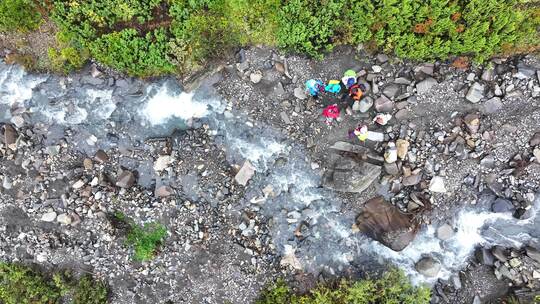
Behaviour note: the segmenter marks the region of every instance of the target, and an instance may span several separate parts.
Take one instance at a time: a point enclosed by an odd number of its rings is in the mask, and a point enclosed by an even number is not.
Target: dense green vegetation
[[[107,303],[108,291],[104,283],[94,280],[90,275],[85,275],[78,279],[73,278],[68,272],[59,273],[55,273],[52,278],[38,271],[32,269],[31,267],[18,264],[0,263],[0,303],[11,304],[48,304],[61,303],[62,299],[69,298],[73,300],[68,303],[79,304],[103,304]]]
[[[128,218],[122,212],[114,212],[112,219],[115,223],[114,226],[120,226],[126,230],[126,245],[133,247],[134,253],[133,258],[137,261],[146,261],[152,259],[159,247],[163,242],[167,235],[167,230],[163,225],[155,222],[147,223],[142,226],[136,224],[133,220]]]
[[[128,0],[87,0],[75,1],[53,0],[41,1],[43,7],[36,7],[31,0],[3,0],[0,5],[0,30],[33,29],[39,24],[39,11],[49,12],[49,16],[59,27],[59,48],[49,50],[50,61],[57,70],[66,71],[78,67],[89,57],[132,75],[144,76],[191,71],[206,61],[221,56],[236,47],[257,44],[276,45],[288,51],[303,53],[316,58],[340,44],[356,45],[361,43],[373,50],[381,50],[405,58],[428,60],[458,55],[468,56],[477,61],[483,61],[493,55],[538,50],[539,45],[540,7],[531,0]]]
[[[305,295],[298,295],[292,292],[290,288],[282,281],[278,281],[275,285],[265,290],[256,304],[428,304],[430,300],[430,291],[428,288],[412,286],[402,272],[394,269],[384,274],[382,278],[374,280],[369,279],[353,282],[342,281],[336,286],[319,286]]]
[[[41,21],[41,16],[33,0],[2,0],[0,3],[0,31],[26,31],[35,30],[39,25]]]

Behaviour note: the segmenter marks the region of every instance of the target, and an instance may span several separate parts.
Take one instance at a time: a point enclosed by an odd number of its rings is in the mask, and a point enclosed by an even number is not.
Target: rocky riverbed
[[[146,81],[106,73],[94,65],[67,77],[26,73],[18,67],[0,64],[0,93],[2,204],[0,223],[0,254],[4,260],[38,264],[45,268],[69,268],[94,274],[110,283],[113,303],[251,303],[263,286],[279,276],[285,276],[301,287],[340,275],[355,277],[382,270],[389,262],[403,269],[415,282],[433,285],[433,303],[481,303],[497,300],[512,291],[527,304],[540,290],[540,220],[536,215],[540,198],[540,60],[533,56],[493,60],[487,65],[458,70],[449,63],[411,63],[350,48],[338,49],[321,61],[282,55],[272,49],[254,48],[242,50],[208,77],[201,78],[194,93],[185,93],[174,78]],[[363,102],[343,111],[339,121],[327,127],[321,115],[322,108],[338,99],[330,94],[316,100],[303,93],[306,79],[340,79],[346,69],[354,69],[368,89]],[[135,263],[120,231],[109,216],[118,211],[140,223],[156,221],[166,225],[169,235],[154,260]],[[363,143],[347,134],[360,123],[367,123],[373,139]],[[387,125],[381,126],[372,121],[377,112],[393,115]],[[387,159],[394,142],[397,158]]]

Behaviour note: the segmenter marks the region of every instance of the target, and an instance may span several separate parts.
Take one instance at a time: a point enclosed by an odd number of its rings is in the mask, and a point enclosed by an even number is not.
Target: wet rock
[[[407,155],[410,144],[409,143],[407,140],[399,139],[396,142],[397,151],[397,155],[400,159],[404,160]]]
[[[421,259],[415,264],[415,269],[421,274],[427,277],[436,277],[439,272],[441,268],[440,262],[435,259],[431,257],[425,257]]]
[[[173,189],[166,185],[162,185],[158,187],[156,187],[154,194],[157,197],[167,197],[173,194]]]
[[[58,216],[56,219],[58,223],[65,225],[70,225],[72,222],[72,218],[68,214],[64,213],[59,215]]]
[[[529,246],[525,248],[527,256],[528,256],[532,259],[539,263],[540,263],[540,251],[537,249]]]
[[[123,188],[129,188],[133,186],[136,180],[136,177],[134,172],[124,169],[123,169],[118,176],[116,183],[116,186]]]
[[[394,206],[386,201],[381,197],[377,197],[367,201],[362,211],[358,216],[356,220],[356,224],[359,230],[363,232],[370,237],[378,241],[395,251],[401,251],[414,239],[417,227],[412,223],[410,217],[402,213]]]
[[[262,79],[263,76],[261,71],[256,71],[250,74],[250,78],[251,82],[255,84],[259,83]]]
[[[305,93],[304,89],[300,88],[295,88],[294,91],[294,96],[299,99],[302,100],[306,99],[307,97]]]
[[[324,172],[323,177],[322,185],[327,188],[342,192],[346,192],[359,193],[365,190],[374,180],[378,178],[381,172],[381,167],[373,164],[356,160],[348,157],[336,155],[337,158],[335,162],[329,166],[329,169]]]
[[[253,176],[255,173],[255,168],[247,159],[235,177],[235,181],[239,184],[243,186],[246,186],[248,182]]]
[[[109,161],[109,157],[106,152],[102,150],[98,150],[94,156],[94,158],[97,162],[101,163],[105,163]]]
[[[441,240],[447,240],[453,237],[455,233],[452,227],[448,224],[443,224],[443,225],[437,228],[436,233],[437,238],[438,238]]]
[[[52,222],[56,219],[57,215],[53,210],[42,215],[41,220],[45,222]]]
[[[475,134],[478,132],[480,125],[480,118],[478,114],[467,114],[464,118],[463,120],[467,128],[471,134]]]
[[[540,132],[536,132],[529,141],[529,145],[533,147],[536,146],[540,145]]]
[[[466,95],[466,99],[472,103],[476,103],[480,101],[484,96],[484,85],[481,84],[477,82],[475,82],[469,89]]]
[[[492,212],[498,213],[513,212],[515,208],[511,202],[505,199],[501,198],[498,198],[492,203],[491,208]]]
[[[427,77],[427,78],[417,84],[416,85],[416,89],[418,94],[424,94],[430,91],[432,87],[438,83],[435,79],[431,77]]]
[[[493,266],[495,262],[495,258],[493,254],[492,254],[490,250],[482,247],[480,247],[476,249],[475,254],[476,259],[480,264],[489,266]]]
[[[498,112],[502,109],[503,105],[502,100],[498,97],[493,97],[485,102],[482,107],[482,112],[486,114],[493,114]]]
[[[402,182],[403,186],[412,186],[416,185],[420,182],[422,178],[422,174],[420,173],[418,174],[413,174],[403,178]]]
[[[379,112],[390,112],[392,111],[394,106],[394,102],[384,95],[381,95],[380,97],[376,99],[374,103],[375,105],[375,109]]]
[[[4,132],[4,142],[7,147],[12,150],[16,150],[16,143],[18,136],[18,134],[16,130],[10,125],[7,124],[3,126]]]

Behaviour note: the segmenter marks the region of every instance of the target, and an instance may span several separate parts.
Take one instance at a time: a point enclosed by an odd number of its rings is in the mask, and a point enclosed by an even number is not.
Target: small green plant
[[[61,303],[64,296],[69,295],[73,297],[73,304],[103,304],[107,303],[107,298],[108,290],[106,286],[103,282],[97,281],[89,275],[85,275],[78,280],[75,279],[66,272],[56,272],[50,277],[39,271],[37,271],[28,266],[14,263],[0,263],[0,303],[9,304],[46,304]]]
[[[166,228],[161,224],[155,222],[147,223],[142,226],[138,225],[131,219],[129,219],[126,215],[119,211],[115,211],[110,218],[111,224],[121,230],[126,230],[126,245],[133,247],[134,253],[133,258],[137,261],[146,261],[153,258],[158,248],[163,242],[167,234]]]
[[[41,22],[41,16],[36,7],[36,1],[28,0],[2,0],[0,3],[0,31],[10,31],[15,30],[25,32],[37,29]]]
[[[279,280],[275,285],[265,290],[255,304],[366,304],[428,304],[430,300],[430,289],[426,287],[414,287],[405,276],[402,272],[396,269],[392,269],[384,274],[381,278],[376,280],[368,279],[358,281],[354,283],[344,280],[333,286],[321,285],[313,289],[307,295],[295,295],[283,280]]]

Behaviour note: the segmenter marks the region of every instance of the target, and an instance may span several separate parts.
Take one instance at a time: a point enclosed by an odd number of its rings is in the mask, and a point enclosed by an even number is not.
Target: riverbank
[[[107,74],[94,67],[66,77],[47,75],[25,75],[16,67],[2,65],[2,81],[4,121],[1,168],[2,178],[2,257],[6,260],[88,270],[111,285],[113,303],[142,303],[165,301],[176,303],[251,303],[266,284],[283,274],[308,287],[321,278],[377,272],[386,261],[397,264],[418,282],[434,283],[434,301],[441,303],[470,303],[476,295],[484,302],[503,297],[510,282],[519,289],[538,291],[538,262],[532,250],[520,250],[527,244],[538,247],[537,236],[524,225],[522,232],[531,236],[513,251],[495,255],[496,259],[478,262],[473,257],[474,248],[484,242],[486,247],[506,241],[504,231],[485,231],[478,222],[478,230],[466,231],[459,221],[459,211],[488,212],[511,211],[524,220],[529,214],[540,185],[539,165],[536,153],[539,112],[538,57],[494,59],[492,69],[475,67],[463,71],[445,63],[414,64],[381,55],[371,57],[361,50],[339,48],[319,62],[296,56],[285,56],[269,48],[251,48],[224,62],[222,70],[205,80],[194,96],[183,93],[172,78],[150,82]],[[348,154],[337,154],[330,147],[341,141],[361,145],[348,137],[348,130],[361,122],[369,124],[370,130],[384,134],[382,142],[367,141],[370,161],[381,170],[361,192],[343,193],[322,187],[325,173],[336,169],[336,160]],[[381,194],[395,206],[424,224],[407,249],[397,254],[355,231],[353,224],[366,200]],[[320,116],[324,99],[314,100],[302,94],[306,78],[340,79],[346,69],[354,69],[369,86],[368,96],[374,104],[367,111],[343,115],[343,120],[328,128]],[[131,249],[124,245],[122,232],[108,216],[118,211],[139,223],[159,222],[165,225],[169,235],[152,261],[142,263],[131,261]],[[398,162],[385,165],[383,156],[388,141],[407,140],[408,150]],[[414,265],[426,255],[439,262],[440,270],[430,279]],[[387,126],[377,126],[371,122],[377,109],[394,115]],[[256,173],[239,182],[238,171],[248,159]],[[432,187],[433,177],[441,177],[444,191]],[[342,183],[354,182],[353,170],[346,171]],[[492,250],[480,251],[489,258]]]

